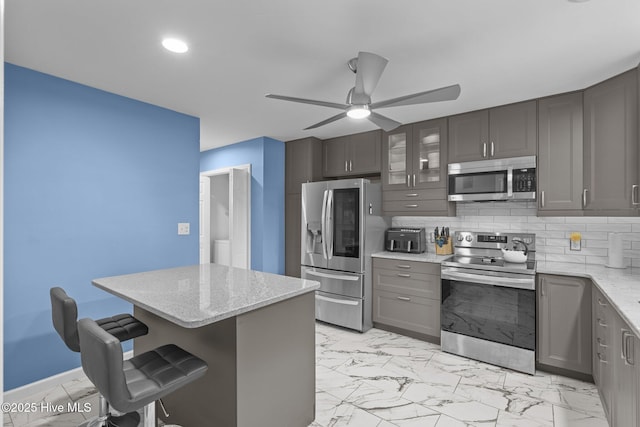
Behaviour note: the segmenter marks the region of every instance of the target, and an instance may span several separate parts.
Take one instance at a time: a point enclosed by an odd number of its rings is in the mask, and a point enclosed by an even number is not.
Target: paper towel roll
[[[625,268],[625,262],[623,248],[623,233],[608,233],[608,262],[605,266],[612,268]]]

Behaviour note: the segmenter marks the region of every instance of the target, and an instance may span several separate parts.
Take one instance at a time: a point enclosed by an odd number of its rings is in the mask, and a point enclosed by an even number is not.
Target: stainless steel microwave
[[[482,201],[505,200],[536,200],[536,156],[524,156],[511,158],[486,160],[458,163],[452,163],[448,165],[448,201]]]

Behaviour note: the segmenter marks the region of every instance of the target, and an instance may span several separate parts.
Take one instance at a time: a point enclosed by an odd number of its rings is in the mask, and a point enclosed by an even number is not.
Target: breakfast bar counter
[[[213,425],[236,426],[307,426],[313,421],[315,414],[315,327],[314,292],[319,286],[318,282],[214,264],[198,265],[95,279],[93,285],[134,304],[134,315],[149,326],[149,334],[135,340],[133,353],[138,354],[164,344],[173,343],[205,360],[209,366],[206,376],[162,399],[170,417],[165,417],[160,407],[157,413],[165,422],[187,426]]]

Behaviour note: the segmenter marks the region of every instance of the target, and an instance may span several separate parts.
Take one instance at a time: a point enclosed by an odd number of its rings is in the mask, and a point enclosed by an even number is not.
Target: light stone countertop
[[[204,264],[94,279],[92,283],[97,287],[176,324],[186,328],[196,328],[238,315],[316,290],[320,287],[320,282],[214,264]]]
[[[590,265],[574,263],[536,261],[536,273],[583,277],[591,279],[594,283],[610,301],[616,310],[632,328],[638,337],[640,337],[640,268],[615,269],[599,265]],[[372,254],[372,257],[425,262],[440,263],[451,255],[435,255],[434,253],[412,254],[385,251]]]

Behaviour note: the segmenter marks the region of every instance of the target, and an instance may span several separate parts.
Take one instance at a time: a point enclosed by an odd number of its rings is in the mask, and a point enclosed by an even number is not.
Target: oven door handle
[[[523,278],[505,277],[480,275],[471,273],[455,272],[447,272],[443,271],[440,278],[447,280],[453,280],[498,286],[522,289],[531,290],[535,290],[535,276]]]

